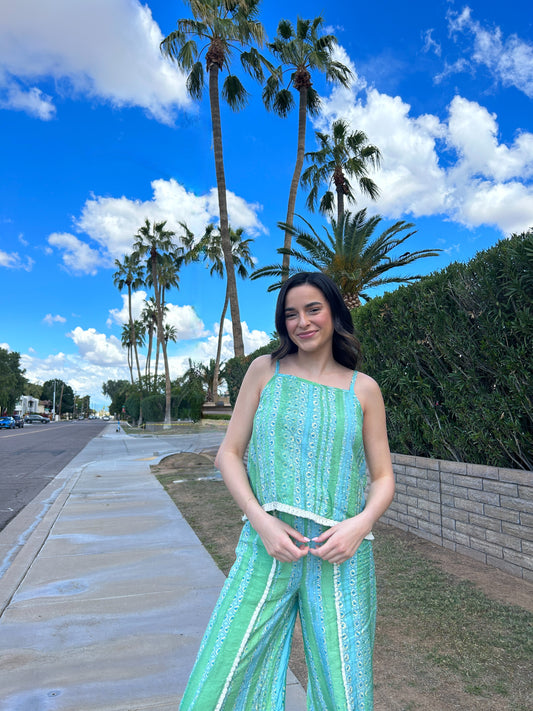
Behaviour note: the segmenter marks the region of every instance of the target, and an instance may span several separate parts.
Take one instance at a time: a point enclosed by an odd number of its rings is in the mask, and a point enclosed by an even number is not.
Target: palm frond
[[[229,74],[224,81],[222,89],[222,96],[224,99],[232,109],[237,110],[242,108],[246,105],[249,95],[239,78],[235,75]]]
[[[191,97],[195,99],[201,99],[204,86],[204,70],[201,62],[196,62],[192,67],[186,82],[187,90]]]

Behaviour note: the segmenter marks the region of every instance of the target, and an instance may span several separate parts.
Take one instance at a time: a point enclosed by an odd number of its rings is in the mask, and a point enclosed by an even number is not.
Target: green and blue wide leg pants
[[[180,711],[284,711],[286,675],[296,614],[300,613],[308,672],[307,711],[373,711],[372,659],[376,611],[375,576],[371,541],[365,539],[353,558],[340,565],[331,564],[309,554],[295,563],[280,563],[267,554],[260,537],[246,521],[236,551],[236,561],[230,572],[210,620],[180,706]],[[277,514],[310,539],[318,535],[325,529],[311,520]]]

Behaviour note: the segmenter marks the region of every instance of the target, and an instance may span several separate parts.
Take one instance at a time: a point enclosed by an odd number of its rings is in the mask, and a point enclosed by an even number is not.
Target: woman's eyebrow
[[[314,301],[304,305],[304,308],[308,309],[309,308],[316,306],[322,306],[322,302],[318,301]],[[289,307],[285,308],[285,313],[294,312],[298,310],[294,307]]]

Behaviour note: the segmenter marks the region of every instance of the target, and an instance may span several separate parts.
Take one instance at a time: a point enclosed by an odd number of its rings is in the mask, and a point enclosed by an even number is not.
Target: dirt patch
[[[393,527],[377,524],[381,535],[389,534],[402,541],[410,549],[434,562],[445,572],[456,577],[461,580],[468,580],[490,598],[506,604],[517,605],[533,613],[533,583],[523,580],[491,566],[484,564],[469,557],[444,548],[412,534]]]
[[[533,707],[531,695],[532,652],[527,652],[528,623],[530,646],[532,621],[525,610],[533,611],[533,585],[390,526],[377,524],[375,550],[378,585],[378,616],[374,664],[375,674],[375,711],[526,711]],[[234,560],[234,551],[242,525],[241,514],[214,468],[215,449],[202,452],[171,455],[152,468],[221,570],[227,574]],[[308,682],[300,626],[296,626],[289,666],[304,687]]]

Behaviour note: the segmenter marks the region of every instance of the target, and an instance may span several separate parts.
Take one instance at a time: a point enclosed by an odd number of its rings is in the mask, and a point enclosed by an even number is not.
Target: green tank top
[[[364,507],[364,492],[366,484],[366,466],[362,435],[363,413],[360,403],[354,392],[354,386],[357,375],[355,371],[348,389],[323,385],[292,375],[280,373],[277,361],[275,373],[262,391],[254,420],[248,455],[248,473],[252,489],[262,507],[267,511],[278,511],[308,518],[326,526],[331,526],[360,512]]]

